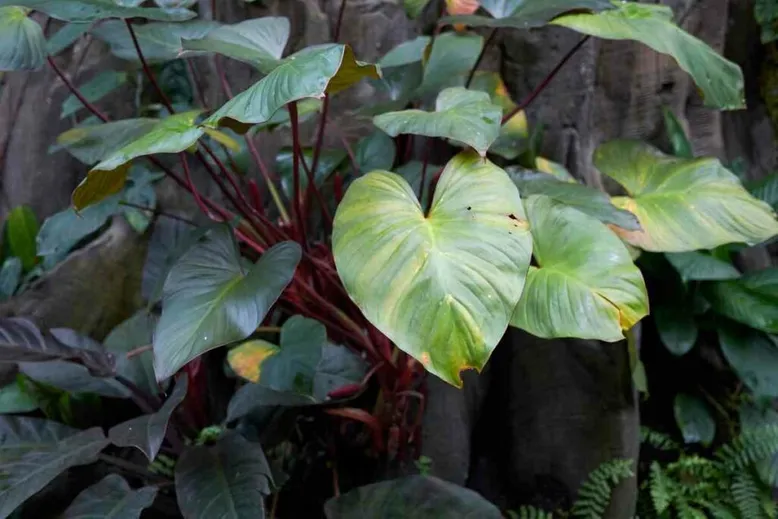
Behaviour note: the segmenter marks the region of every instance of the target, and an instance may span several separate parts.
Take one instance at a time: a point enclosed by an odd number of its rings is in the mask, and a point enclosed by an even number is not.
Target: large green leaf
[[[338,209],[334,222],[333,250],[338,272],[349,294],[369,320],[401,349],[418,360],[431,372],[453,385],[461,386],[460,371],[470,368],[481,369],[505,331],[512,312],[521,294],[530,258],[531,242],[526,219],[518,191],[504,171],[473,153],[461,153],[450,161],[440,177],[429,213],[425,215],[415,195],[405,180],[391,172],[375,172],[362,176],[352,183]]]
[[[35,70],[42,66],[46,57],[46,41],[42,30],[39,24],[28,17],[28,10],[20,7],[0,7],[0,71],[27,70]]]
[[[132,142],[136,139],[148,133],[157,123],[157,119],[143,118],[129,119],[108,123],[77,127],[67,131],[58,136],[57,145],[66,150],[80,161],[90,166],[102,160],[110,154]]]
[[[683,281],[702,280],[711,280],[734,279],[740,277],[740,273],[730,262],[725,261],[705,252],[699,251],[689,251],[691,252],[671,253],[667,253],[666,257],[679,274]]]
[[[188,383],[186,376],[178,379],[172,393],[159,410],[155,413],[141,416],[119,424],[110,429],[108,435],[111,442],[115,445],[123,447],[136,447],[143,452],[151,462],[155,459],[161,447],[168,428],[168,423],[174,411],[183,401],[186,395]]]
[[[378,61],[378,65],[383,69],[388,68],[402,66],[423,61],[424,53],[431,40],[430,36],[419,36],[413,39],[403,42],[393,48],[388,52]]]
[[[441,21],[445,23],[462,24],[474,27],[482,26],[527,29],[543,26],[556,17],[568,11],[598,11],[614,7],[609,0],[485,0],[479,3],[494,18],[478,15],[465,15],[444,17]]]
[[[341,496],[330,499],[325,505],[326,519],[429,519],[458,518],[499,519],[503,517],[499,509],[474,491],[430,476],[413,475],[359,487]]]
[[[771,337],[745,326],[730,324],[719,324],[718,334],[722,352],[732,368],[747,387],[758,397],[763,397],[778,398],[778,339]]]
[[[359,382],[365,374],[364,362],[344,347],[328,344],[325,326],[317,321],[299,316],[292,316],[282,327],[279,346],[260,340],[251,340],[231,350],[228,356],[229,364],[238,375],[279,394],[288,393],[309,397],[309,403],[320,403],[325,401],[330,391],[342,386]],[[265,405],[259,397],[255,405]]]
[[[462,85],[467,75],[475,64],[482,49],[484,41],[481,36],[470,33],[447,32],[438,36],[434,42],[424,66],[422,81],[415,95],[431,95],[436,94],[445,87]]]
[[[464,143],[474,148],[480,155],[484,156],[489,147],[497,138],[500,132],[502,112],[501,107],[492,103],[489,95],[483,92],[472,91],[461,87],[452,87],[444,90],[438,95],[434,113],[414,109],[387,113],[376,116],[373,120],[374,124],[392,137],[402,134],[412,134],[451,139]]]
[[[93,102],[97,101],[115,90],[126,83],[127,79],[127,73],[112,70],[108,70],[101,73],[86,83],[80,86],[79,91],[88,101]],[[60,117],[63,118],[73,114],[83,108],[83,103],[74,95],[70,95],[63,103]]]
[[[75,394],[89,393],[114,398],[129,398],[132,394],[125,386],[112,377],[95,376],[83,365],[62,360],[55,360],[43,362],[19,362],[19,370],[32,380]],[[69,329],[54,329],[49,331],[58,342],[77,351],[92,352],[96,355],[107,355],[102,345]]]
[[[153,364],[153,355],[151,351],[137,354],[130,358],[125,355],[131,351],[152,344],[153,338],[153,333],[157,323],[157,316],[142,310],[120,324],[110,332],[104,341],[105,349],[116,356],[116,372],[132,382],[137,386],[150,394],[159,394],[159,386],[156,381]]]
[[[308,98],[320,98],[325,94],[334,94],[347,88],[366,77],[379,78],[380,74],[378,67],[357,61],[352,50],[348,45],[333,44],[308,47],[284,59],[272,72],[249,88],[229,101],[203,123],[207,126],[214,127],[225,125],[237,130],[246,131],[246,126],[266,122],[280,109],[291,102]]]
[[[514,167],[508,169],[510,175],[525,198],[534,194],[546,196],[557,202],[574,208],[605,223],[612,224],[627,230],[636,230],[640,229],[637,219],[632,213],[616,207],[612,204],[610,198],[602,191],[578,183],[574,181],[563,181],[547,173],[538,173]]]
[[[683,393],[676,394],[674,402],[674,413],[677,424],[683,436],[685,443],[689,444],[694,443],[701,443],[704,445],[710,445],[714,438],[716,429],[716,424],[707,406],[704,401],[697,397]]]
[[[152,505],[158,490],[156,486],[147,486],[133,491],[123,478],[116,474],[110,474],[97,483],[81,492],[64,512],[60,519],[138,519],[143,511]]]
[[[195,246],[183,255],[171,270],[165,282],[162,314],[154,336],[155,372],[160,381],[168,378],[190,361],[213,348],[244,339],[255,330],[292,278],[301,255],[300,247],[292,242],[283,242],[267,250],[256,264],[245,273],[231,231],[224,226],[212,231],[204,243]]]
[[[196,14],[186,9],[169,9],[130,7],[125,7],[112,0],[0,0],[0,7],[7,6],[19,6],[43,12],[55,19],[72,22],[92,22],[106,18],[120,18],[124,19],[137,18],[145,18],[150,20],[167,21],[181,21],[193,18]]]
[[[0,517],[8,517],[19,505],[42,489],[58,475],[71,467],[91,463],[97,460],[98,454],[108,443],[101,429],[96,427],[85,431],[75,430],[55,422],[34,418],[0,416],[0,475],[3,479],[0,483]]]
[[[612,141],[599,147],[595,152],[594,162],[598,169],[621,184],[630,195],[613,199],[613,204],[636,214],[642,229],[637,231],[615,230],[626,242],[648,251],[667,252],[683,252],[701,249],[710,249],[732,242],[759,243],[778,233],[778,225],[770,206],[752,197],[742,186],[736,176],[724,168],[718,160],[712,158],[684,159],[667,156],[646,144],[633,141]]]
[[[183,47],[186,51],[183,56],[195,55],[203,53],[217,53],[251,64],[264,74],[268,74],[279,64],[289,37],[290,29],[289,19],[282,17],[265,17],[256,19],[247,20],[233,25],[225,25],[209,32],[206,36],[199,38],[186,38],[183,42]]]
[[[124,187],[130,162],[137,157],[155,154],[178,153],[190,149],[206,131],[194,123],[201,111],[197,110],[173,115],[159,121],[145,133],[140,135],[106,157],[91,169],[86,177],[73,192],[73,205],[77,211],[100,201],[118,192]]]
[[[623,40],[637,40],[658,52],[672,56],[683,70],[690,74],[702,92],[706,106],[728,110],[745,108],[744,80],[742,71],[738,65],[724,58],[702,41],[689,34],[674,23],[672,10],[668,6],[641,4],[632,2],[614,1],[613,5],[617,8],[597,13],[580,13],[568,14],[554,19],[551,23],[570,28],[582,33],[606,39]]]
[[[533,253],[538,265],[530,267],[525,288],[510,324],[543,338],[575,337],[613,342],[624,339],[622,330],[628,330],[648,313],[648,299],[643,278],[621,241],[603,224],[575,209],[557,203],[545,196],[533,195],[524,200],[533,239]]]
[[[264,496],[270,495],[271,471],[261,447],[257,444],[249,442],[236,433],[229,432],[212,447],[201,446],[191,447],[184,452],[175,467],[175,479],[177,500],[184,519],[211,519],[217,517],[221,519],[265,519],[265,513],[263,504]]]
[[[144,57],[148,62],[159,63],[177,59],[184,49],[182,40],[201,38],[219,26],[216,22],[201,20],[193,20],[181,23],[154,22],[134,27],[133,29]],[[89,32],[109,45],[112,53],[123,60],[140,61],[131,35],[123,21],[103,21]]]
[[[714,311],[751,327],[770,333],[778,333],[778,266],[760,271],[745,274],[738,280],[710,282],[702,284],[703,293]]]
[[[31,270],[37,262],[37,252],[36,239],[39,228],[37,219],[35,213],[27,206],[22,205],[14,208],[8,215],[5,224],[5,238],[7,247],[10,254],[20,259],[25,271]]]

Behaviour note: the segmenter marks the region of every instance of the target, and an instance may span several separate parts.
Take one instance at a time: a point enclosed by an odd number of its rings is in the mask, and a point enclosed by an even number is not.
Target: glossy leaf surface
[[[711,280],[734,279],[740,277],[740,273],[730,262],[725,261],[703,251],[689,251],[691,252],[673,253],[667,253],[666,257],[680,275],[683,281],[702,280]]]
[[[731,319],[768,333],[778,333],[778,266],[764,270],[748,273],[735,280],[711,282],[705,283],[702,287],[703,293],[714,311]]]
[[[218,24],[212,21],[198,20],[177,23],[155,22],[134,26],[133,30],[140,46],[144,57],[149,63],[161,63],[178,58],[184,49],[182,40],[201,38],[216,28]],[[131,35],[123,21],[104,21],[92,29],[90,33],[110,46],[111,52],[119,58],[132,61],[140,61]]]
[[[718,332],[721,349],[727,361],[743,382],[757,397],[761,396],[774,398],[778,397],[778,339],[774,336],[769,336],[741,325],[724,325],[719,326]]]
[[[44,63],[46,56],[46,41],[40,25],[29,17],[26,9],[19,7],[9,6],[0,8],[0,71],[27,70],[34,70],[40,68]]]
[[[110,474],[78,495],[62,515],[62,519],[138,519],[143,511],[152,505],[157,493],[157,487],[149,486],[133,490],[123,478],[116,474]]]
[[[683,436],[685,443],[689,444],[694,443],[701,443],[704,445],[710,445],[714,438],[716,429],[716,425],[710,411],[704,401],[697,397],[682,393],[675,396],[674,404],[674,413],[677,424]]]

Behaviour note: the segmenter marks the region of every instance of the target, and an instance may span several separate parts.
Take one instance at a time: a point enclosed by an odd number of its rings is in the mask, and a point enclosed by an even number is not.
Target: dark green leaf
[[[188,384],[186,376],[177,380],[174,390],[161,408],[155,413],[138,417],[112,427],[108,434],[110,441],[115,445],[123,447],[136,447],[142,451],[151,462],[156,458],[167,431],[169,421],[174,411],[184,401]]]
[[[568,14],[554,19],[551,23],[572,29],[582,33],[606,39],[621,40],[637,40],[656,51],[673,57],[682,69],[689,73],[703,94],[705,104],[709,107],[728,110],[745,108],[744,80],[742,71],[738,65],[724,58],[705,43],[683,30],[674,23],[672,10],[668,6],[619,1],[613,1],[615,8],[594,14],[584,13]]]
[[[267,76],[230,100],[205,121],[205,125],[214,128],[222,124],[236,130],[246,131],[248,126],[266,122],[280,109],[291,102],[309,98],[321,98],[325,93],[334,94],[346,89],[364,78],[370,77],[378,79],[380,75],[377,66],[357,61],[350,46],[337,44],[310,46],[286,58]]]
[[[325,505],[325,512],[328,519],[439,519],[450,518],[473,519],[499,519],[503,517],[498,508],[472,490],[458,486],[430,476],[414,475],[359,487],[341,496],[330,499]]]
[[[393,48],[388,52],[378,61],[378,65],[384,69],[406,65],[423,61],[424,51],[432,39],[428,36],[419,36],[414,39],[403,42]]]
[[[698,330],[692,310],[681,301],[658,305],[652,302],[652,311],[661,341],[672,354],[679,356],[686,355],[694,346],[698,336]]]
[[[729,262],[719,259],[712,255],[701,251],[692,251],[680,253],[666,253],[666,257],[680,275],[683,281],[700,280],[711,280],[734,279],[740,277],[740,272]]]
[[[46,41],[42,30],[39,24],[28,17],[28,10],[20,7],[0,7],[0,71],[27,70],[35,70],[40,68],[44,63],[46,56]]]
[[[24,390],[22,383],[18,379],[0,389],[0,414],[24,413],[36,410],[39,406],[36,398],[28,392]],[[18,377],[24,377],[20,375]]]
[[[184,49],[182,40],[201,38],[219,26],[216,22],[201,20],[193,20],[181,23],[154,22],[135,26],[133,29],[144,57],[148,62],[159,63],[177,59]],[[134,61],[140,61],[132,37],[123,21],[103,21],[89,32],[109,45],[113,54],[122,59]]]
[[[6,241],[10,254],[20,259],[25,271],[31,270],[37,262],[37,254],[36,237],[38,233],[38,223],[34,212],[28,206],[16,206],[8,215],[5,226],[5,235]]]
[[[462,85],[464,79],[476,62],[483,46],[483,38],[477,34],[467,33],[448,32],[438,36],[432,46],[429,57],[425,64],[421,86],[417,90],[416,95],[429,95],[436,94],[446,87]]]
[[[672,148],[673,155],[683,158],[693,158],[694,156],[692,147],[683,127],[672,111],[664,105],[662,110],[666,132]]]
[[[54,56],[60,53],[71,45],[88,31],[92,24],[90,21],[85,23],[67,23],[62,27],[52,36],[48,39],[46,50],[49,55]]]
[[[117,71],[109,70],[101,73],[86,83],[78,87],[80,92],[89,102],[95,102],[107,95],[126,83],[127,79],[127,73]],[[61,114],[61,119],[75,113],[83,108],[83,104],[78,99],[75,95],[71,95],[63,102]]]
[[[141,291],[144,298],[148,301],[150,305],[156,303],[162,296],[164,283],[171,268],[178,259],[204,237],[209,228],[205,227],[195,227],[185,222],[168,218],[160,218],[155,222],[153,231],[149,242],[147,255],[143,270]]]
[[[130,143],[139,137],[148,133],[157,123],[157,119],[143,118],[128,119],[107,123],[76,127],[61,134],[57,139],[57,144],[79,160],[90,166],[100,161],[112,153]]]
[[[556,17],[568,11],[598,11],[614,7],[609,0],[484,0],[480,4],[493,18],[477,15],[465,15],[444,17],[441,21],[445,23],[462,24],[474,27],[482,26],[527,29],[543,26]]]
[[[91,235],[102,227],[112,215],[119,211],[119,196],[114,196],[90,206],[77,214],[72,207],[51,216],[45,220],[38,234],[37,239],[38,254],[42,257],[52,256],[57,258],[62,257],[83,240]]]
[[[224,25],[209,32],[205,37],[195,38],[184,38],[183,47],[186,51],[182,56],[195,55],[205,53],[218,53],[234,59],[248,63],[254,66],[263,74],[267,74],[280,64],[284,49],[289,38],[290,28],[289,19],[282,17],[266,17],[248,20],[232,25]]]
[[[414,193],[416,193],[421,201],[427,201],[429,198],[429,191],[432,180],[436,173],[442,169],[440,165],[427,164],[426,169],[422,161],[414,161],[412,160],[396,169],[396,173],[404,178],[410,185]],[[422,173],[424,173],[424,188],[421,192]]]
[[[321,186],[344,160],[346,156],[345,150],[339,149],[335,150],[321,150],[319,159],[314,177],[316,185]],[[279,152],[276,158],[276,170],[280,179],[281,186],[283,191],[288,198],[293,198],[293,154],[291,148],[285,148]],[[304,193],[308,185],[308,177],[301,163],[299,172],[300,190]],[[313,165],[313,149],[307,148],[302,150],[302,156],[309,169]]]
[[[107,18],[145,18],[150,20],[167,21],[182,21],[194,17],[195,13],[185,9],[175,9],[165,10],[156,8],[125,7],[112,0],[0,0],[0,7],[11,5],[24,7],[43,12],[56,19],[73,22],[91,22]]]
[[[360,140],[355,150],[355,156],[357,165],[361,174],[364,174],[374,170],[391,170],[395,160],[396,150],[395,141],[381,131],[376,131]]]
[[[326,344],[323,349],[313,377],[313,397],[320,402],[324,402],[333,390],[352,384],[360,383],[367,372],[365,362],[346,347],[333,344]]]
[[[7,517],[26,500],[42,489],[58,475],[71,467],[91,463],[97,460],[98,454],[108,443],[101,429],[96,427],[85,431],[79,431],[55,422],[35,418],[0,416],[0,475],[2,479],[0,486],[0,517]]]
[[[150,394],[156,394],[160,391],[154,374],[153,361],[153,353],[149,351],[137,354],[130,358],[126,357],[127,353],[138,348],[152,345],[153,335],[157,322],[156,316],[142,310],[113,329],[104,341],[105,348],[116,356],[116,372]]]
[[[271,472],[261,447],[257,444],[248,442],[238,434],[229,432],[212,447],[200,446],[192,447],[184,451],[176,466],[175,473],[176,492],[179,506],[184,519],[212,519],[216,517],[223,519],[264,519],[265,515],[263,503],[264,496],[270,495]]]
[[[94,485],[82,491],[65,511],[61,517],[67,519],[139,519],[143,510],[151,506],[157,493],[157,487],[149,486],[133,490],[122,477],[116,474],[110,474]]]
[[[740,279],[728,281],[707,282],[702,285],[703,292],[715,312],[752,327],[770,333],[778,333],[778,266],[760,271],[744,274]]]
[[[778,339],[771,337],[745,326],[730,324],[721,324],[718,330],[720,345],[725,357],[737,375],[750,390],[758,397],[762,396],[774,398],[778,397]]]
[[[65,361],[56,360],[45,362],[19,362],[20,371],[37,382],[46,384],[74,394],[88,393],[115,398],[128,398],[132,395],[127,388],[111,377],[99,377],[94,375],[83,365]],[[53,329],[50,333],[62,344],[77,351],[83,351],[105,356],[107,353],[100,344],[87,337],[68,329]]]
[[[637,219],[632,213],[616,207],[612,204],[607,194],[597,189],[573,182],[563,181],[547,173],[538,173],[513,167],[508,170],[510,175],[523,197],[527,197],[534,194],[546,196],[557,202],[574,208],[605,223],[612,224],[625,229],[634,230],[640,229]]]
[[[502,111],[501,107],[492,103],[489,94],[468,90],[461,87],[453,87],[441,91],[437,98],[434,113],[415,109],[386,113],[376,116],[373,120],[374,124],[392,137],[402,134],[411,134],[451,139],[472,146],[482,157],[499,135],[500,131]]]
[[[316,400],[311,396],[290,392],[278,392],[259,384],[252,383],[248,383],[239,388],[230,400],[228,408],[226,422],[232,422],[250,414],[256,410],[265,407],[272,407],[276,406],[287,407],[302,407],[316,405]]]
[[[243,270],[231,230],[225,226],[212,231],[206,242],[195,246],[183,255],[170,271],[164,286],[163,311],[154,338],[155,370],[158,380],[167,379],[188,362],[211,349],[244,339],[255,330],[292,278],[301,255],[300,247],[294,242],[283,242],[267,250],[246,274]]]
[[[10,298],[16,291],[20,284],[23,267],[20,259],[16,257],[9,257],[4,261],[1,269],[0,270],[0,300]]]
[[[761,27],[761,42],[768,43],[778,39],[778,5],[772,0],[756,0],[754,3],[754,17]]]
[[[713,441],[716,429],[716,424],[705,402],[697,397],[686,394],[680,393],[676,395],[674,402],[674,413],[676,422],[683,436],[685,443],[689,444],[694,443],[701,443],[707,446]]]
[[[420,16],[425,7],[429,2],[429,0],[403,0],[402,2],[404,9],[406,13],[410,18],[414,19]]]
[[[753,196],[771,205],[774,209],[778,210],[778,173],[773,173],[757,181],[748,183],[746,186]]]

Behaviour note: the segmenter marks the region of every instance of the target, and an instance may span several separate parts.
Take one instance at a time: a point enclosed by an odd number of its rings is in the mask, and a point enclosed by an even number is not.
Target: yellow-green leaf
[[[239,376],[254,383],[259,382],[261,375],[261,365],[265,360],[279,351],[279,347],[273,344],[263,340],[250,340],[230,350],[228,357],[228,362],[233,371]]]
[[[614,229],[626,242],[648,251],[661,252],[682,252],[713,248],[730,243],[756,244],[778,234],[778,223],[770,206],[750,195],[742,186],[736,176],[723,167],[718,160],[711,158],[684,159],[668,156],[645,144],[632,141],[613,141],[600,146],[595,153],[594,162],[598,169],[621,184],[630,196],[613,197],[613,204],[636,214],[642,230],[631,231]]]
[[[502,336],[523,288],[530,257],[531,240],[525,215],[517,189],[503,170],[472,152],[458,154],[449,162],[439,180],[429,213],[425,215],[413,191],[404,179],[393,173],[376,171],[360,177],[351,184],[336,214],[333,233],[333,251],[338,272],[349,294],[368,319],[401,349],[418,360],[432,373],[453,385],[461,386],[460,371],[471,368],[481,370]]]
[[[527,278],[527,284],[510,324],[542,338],[575,337],[613,342],[625,339],[621,330],[628,330],[648,313],[648,298],[643,278],[623,244],[606,226],[594,218],[542,195],[531,195],[524,202],[532,232],[534,256],[539,267],[531,266]]]

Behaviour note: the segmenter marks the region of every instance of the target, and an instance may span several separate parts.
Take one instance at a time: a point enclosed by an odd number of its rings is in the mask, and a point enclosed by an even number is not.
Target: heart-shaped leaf
[[[435,40],[429,52],[429,56],[424,65],[422,82],[415,94],[417,96],[436,94],[444,88],[463,85],[466,77],[477,61],[483,47],[484,40],[481,36],[470,33],[447,32],[438,36]]]
[[[684,282],[695,280],[711,280],[734,279],[740,277],[740,273],[730,262],[717,258],[710,254],[700,251],[689,251],[691,252],[673,253],[667,253],[665,256],[679,274]]]
[[[778,334],[778,266],[760,271],[748,273],[736,280],[726,281],[709,282],[702,285],[702,291],[714,311],[736,321],[765,332]]]
[[[116,121],[108,123],[77,127],[67,131],[58,136],[57,145],[67,151],[81,162],[90,166],[102,160],[112,153],[151,131],[159,121],[155,119],[143,118]]]
[[[210,519],[217,517],[224,519],[265,519],[264,496],[270,495],[271,471],[261,447],[257,444],[249,442],[237,433],[229,432],[212,447],[197,446],[186,449],[175,466],[175,481],[178,504],[184,519]]]
[[[430,476],[414,475],[359,487],[341,496],[330,499],[325,505],[326,519],[357,519],[386,517],[410,519],[435,518],[464,518],[499,519],[503,517],[499,509],[474,491]]]
[[[127,73],[112,70],[108,70],[101,73],[86,83],[79,87],[80,93],[90,102],[95,102],[107,95],[126,83],[127,79]],[[81,102],[75,95],[70,95],[63,103],[60,117],[64,118],[81,110],[84,106]]]
[[[704,445],[710,445],[714,438],[716,429],[716,424],[705,402],[697,397],[683,393],[679,393],[675,398],[674,403],[674,413],[676,422],[682,433],[685,443],[689,444],[696,443],[701,443]]]
[[[179,23],[155,22],[134,26],[133,30],[146,60],[152,63],[161,63],[178,58],[184,48],[181,40],[202,38],[218,27],[218,23],[204,20],[193,20]],[[119,58],[132,61],[139,61],[139,57],[133,41],[132,36],[123,21],[104,21],[92,29],[90,33],[110,46],[111,52]]]
[[[334,94],[351,86],[364,78],[371,77],[376,79],[380,77],[379,69],[374,65],[357,61],[350,46],[338,44],[328,44],[309,47],[286,58],[267,76],[230,100],[206,120],[204,125],[215,128],[220,125],[224,125],[242,133],[246,131],[248,126],[268,121],[278,110],[291,102],[307,98],[320,98],[327,94]]]
[[[705,43],[683,30],[674,23],[672,9],[663,5],[652,5],[622,1],[612,1],[616,8],[596,13],[580,13],[568,14],[554,19],[551,23],[569,28],[585,34],[607,39],[622,40],[636,40],[659,52],[673,57],[682,69],[690,75],[702,92],[706,106],[728,110],[745,108],[744,80],[742,71],[738,65],[724,58]]]
[[[152,505],[158,490],[156,486],[147,486],[133,491],[123,478],[116,474],[110,474],[97,483],[82,491],[74,500],[62,515],[62,519],[86,519],[90,518],[113,519],[138,519],[143,511]]]
[[[92,22],[107,18],[120,18],[124,19],[139,18],[162,21],[183,21],[194,17],[195,13],[186,9],[176,9],[166,10],[155,8],[125,7],[112,0],[0,0],[0,7],[12,5],[40,11],[58,20],[73,22]]]
[[[374,124],[392,137],[402,134],[412,134],[451,139],[464,143],[474,148],[480,155],[484,156],[488,148],[497,138],[500,132],[502,112],[501,107],[492,103],[487,93],[468,90],[460,86],[443,90],[438,96],[436,101],[435,112],[427,112],[415,109],[381,114],[373,119]]]
[[[500,27],[526,29],[543,26],[556,17],[568,11],[597,11],[613,8],[610,0],[481,0],[481,5],[492,17],[473,15],[448,16],[441,19],[442,23],[461,24],[473,27]]]
[[[155,371],[158,380],[165,380],[194,358],[214,348],[245,339],[255,330],[292,278],[301,255],[300,247],[292,242],[283,242],[267,250],[256,264],[244,273],[231,230],[224,225],[211,232],[204,243],[198,244],[184,254],[170,271],[164,286],[163,311],[154,336]]]
[[[0,7],[0,71],[27,70],[36,70],[42,66],[46,57],[46,41],[42,30],[39,24],[28,17],[28,10],[20,7]]]
[[[431,372],[453,385],[461,386],[460,371],[470,368],[481,369],[504,332],[523,288],[530,257],[531,239],[518,191],[504,171],[473,153],[461,153],[451,160],[440,177],[429,212],[426,216],[410,186],[398,175],[387,172],[374,172],[360,177],[351,184],[336,214],[333,233],[333,251],[338,272],[349,294],[368,319],[401,349],[418,360]]]
[[[742,186],[736,176],[724,168],[718,160],[712,158],[684,159],[667,156],[645,144],[632,141],[613,141],[600,146],[595,153],[594,162],[598,169],[618,182],[625,188],[630,196],[613,198],[614,205],[636,214],[642,230],[634,231],[614,229],[626,242],[648,251],[665,252],[683,252],[701,249],[712,249],[721,245],[737,242],[758,243],[778,234],[778,224],[770,207],[750,195]]]
[[[120,191],[124,186],[129,168],[129,162],[138,157],[155,154],[183,152],[193,146],[206,131],[194,123],[200,111],[191,111],[170,116],[156,123],[147,133],[140,135],[112,153],[91,169],[87,176],[74,191],[72,199],[75,209],[80,210],[107,197]]]
[[[99,453],[108,443],[101,429],[97,427],[84,431],[79,431],[55,422],[36,418],[0,416],[0,473],[3,483],[0,489],[0,517],[7,517],[26,500],[42,489],[61,473],[74,466],[87,464],[96,461]]]
[[[514,182],[525,197],[536,194],[545,196],[557,202],[574,208],[605,223],[612,224],[624,229],[633,230],[640,229],[637,219],[632,213],[618,208],[612,204],[610,198],[602,191],[575,182],[563,181],[547,173],[538,173],[514,167],[509,169],[509,173]]]
[[[205,37],[183,39],[184,56],[212,53],[218,53],[237,60],[245,62],[254,66],[264,74],[268,74],[280,63],[283,52],[289,38],[290,30],[289,19],[281,17],[266,17],[248,20],[232,25],[224,25],[208,33]]]
[[[499,74],[495,72],[478,71],[472,78],[469,88],[487,93],[494,104],[501,106],[504,118],[507,114],[515,113],[501,125],[498,139],[489,147],[489,152],[511,160],[515,159],[526,150],[530,135],[527,118],[524,111],[514,112],[516,105],[508,94],[507,88]]]
[[[778,338],[769,336],[747,327],[740,325],[726,323],[718,325],[718,333],[721,349],[728,362],[738,376],[756,397],[767,397],[774,398],[778,397]]]
[[[533,253],[539,267],[530,266],[527,283],[510,324],[542,338],[571,337],[602,340],[612,342],[624,339],[622,330],[628,330],[648,313],[648,298],[643,278],[621,241],[605,226],[595,219],[572,208],[556,203],[546,196],[532,195],[524,200],[533,239]]]
[[[10,255],[17,257],[21,260],[25,271],[31,270],[37,262],[37,252],[36,239],[39,229],[37,218],[34,212],[27,206],[22,205],[14,208],[8,215],[5,224],[5,241]]]
[[[156,458],[167,431],[169,419],[175,410],[183,401],[186,395],[188,384],[187,378],[185,376],[178,379],[172,393],[159,410],[155,413],[141,416],[119,424],[111,428],[108,435],[111,442],[115,445],[123,447],[136,447],[142,451],[151,462]]]
[[[111,331],[104,341],[105,349],[116,356],[116,372],[132,382],[137,386],[150,394],[159,394],[159,386],[156,381],[153,364],[153,353],[149,351],[140,353],[136,352],[131,358],[127,358],[128,353],[139,348],[150,346],[153,340],[153,333],[157,323],[156,316],[145,311],[141,310],[133,316],[120,324]]]

